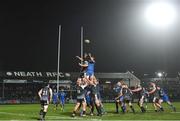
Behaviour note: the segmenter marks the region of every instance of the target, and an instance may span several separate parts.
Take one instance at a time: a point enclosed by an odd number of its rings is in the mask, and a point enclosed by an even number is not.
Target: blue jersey
[[[86,95],[85,99],[86,97],[86,103],[89,104],[90,104],[91,100],[91,96],[90,95]]]
[[[53,102],[54,103],[58,101],[58,93],[54,92],[56,93],[53,93],[53,98],[52,96]]]
[[[160,94],[161,99],[166,102],[170,101],[169,100],[169,98],[167,94],[164,90],[164,89],[161,88],[159,92]]]
[[[64,92],[60,92],[59,94],[59,98],[62,102],[63,99],[64,101],[65,99],[66,94]]]
[[[119,94],[121,91],[122,87],[117,85],[113,88],[113,89],[116,95],[120,95]],[[121,102],[122,102],[124,98],[122,97],[124,96],[120,96],[119,99]]]
[[[116,85],[113,89],[116,94],[119,94],[121,90],[121,86]]]
[[[162,87],[161,89],[160,87],[159,93],[160,97],[167,96],[167,95]]]
[[[94,74],[94,70],[95,62],[91,61],[89,61],[88,64],[87,70],[86,71],[87,75],[92,76]]]

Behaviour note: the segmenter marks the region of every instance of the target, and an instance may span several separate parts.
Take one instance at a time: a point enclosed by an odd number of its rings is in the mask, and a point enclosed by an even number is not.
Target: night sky
[[[176,22],[171,27],[164,29],[153,28],[148,25],[143,18],[143,13],[145,8],[151,0],[73,0],[57,0],[59,1],[39,2],[28,1],[20,2],[15,1],[11,2],[5,1],[0,3],[0,70],[5,71],[56,71],[57,67],[58,28],[59,25],[62,25],[61,44],[61,57],[60,70],[66,72],[79,72],[78,61],[75,57],[76,55],[80,55],[80,27],[84,26],[84,39],[92,40],[90,44],[85,44],[85,52],[91,52],[96,58],[96,72],[125,72],[128,70],[133,71],[136,73],[153,73],[156,71],[165,71],[169,73],[177,73],[180,69],[180,16],[179,18],[180,1],[176,0],[171,0],[175,5],[178,12],[178,16]]]

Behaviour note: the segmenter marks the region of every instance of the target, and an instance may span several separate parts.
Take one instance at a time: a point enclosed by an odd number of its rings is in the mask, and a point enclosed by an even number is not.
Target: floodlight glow
[[[158,27],[166,27],[173,24],[176,18],[176,11],[173,5],[169,3],[165,2],[155,2],[157,3],[153,3],[149,5],[145,11],[145,17],[149,23]]]
[[[162,77],[163,74],[160,72],[157,73],[158,77]]]

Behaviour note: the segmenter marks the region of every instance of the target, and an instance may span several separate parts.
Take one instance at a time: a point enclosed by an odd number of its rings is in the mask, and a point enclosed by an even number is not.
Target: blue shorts
[[[94,72],[87,71],[86,74],[88,76],[93,76],[94,74]]]
[[[122,96],[120,97],[119,98],[120,102],[123,102],[124,97]]]
[[[53,100],[53,104],[57,104],[59,102],[57,100]]]
[[[92,104],[91,103],[91,99],[87,98],[86,99],[87,106],[88,105]]]
[[[165,94],[162,98],[162,99],[164,102],[168,102],[169,101],[169,97],[166,95]]]
[[[61,105],[62,104],[65,104],[65,100],[60,100]]]

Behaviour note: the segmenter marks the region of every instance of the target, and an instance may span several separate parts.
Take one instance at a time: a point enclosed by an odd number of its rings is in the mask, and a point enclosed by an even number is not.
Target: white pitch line
[[[169,112],[172,113],[180,113],[180,112]]]
[[[1,114],[14,115],[18,116],[16,115],[21,116],[27,116],[27,115],[19,113],[12,113],[4,112],[0,112],[0,114]],[[28,117],[29,117],[29,116],[28,115]]]
[[[62,116],[45,116],[49,119],[74,119],[78,120],[76,119],[80,120],[78,119],[83,120],[83,118],[77,117],[72,117],[68,116],[70,117],[66,116],[68,117]]]

